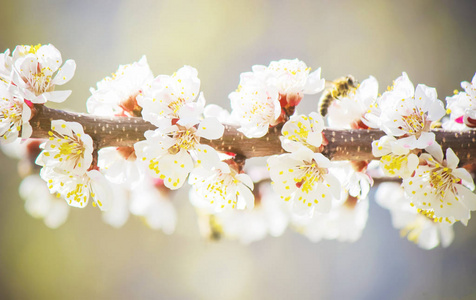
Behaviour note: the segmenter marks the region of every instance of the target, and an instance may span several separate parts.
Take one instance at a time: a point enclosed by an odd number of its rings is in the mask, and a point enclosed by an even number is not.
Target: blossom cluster
[[[0,55],[0,134],[3,143],[9,143],[15,141],[19,136],[24,139],[31,137],[32,129],[29,121],[32,116],[32,112],[33,104],[43,104],[48,101],[57,102],[63,102],[71,93],[71,91],[54,91],[56,86],[65,84],[73,77],[76,66],[74,60],[67,60],[62,66],[62,60],[60,52],[52,45],[23,46],[17,46],[11,55],[8,49]]]
[[[436,89],[420,84],[415,88],[404,72],[382,96],[377,98],[375,104],[364,117],[371,120],[387,134],[372,143],[373,156],[380,157],[381,171],[387,176],[394,176],[402,179],[402,192],[394,192],[401,195],[400,200],[380,198],[379,203],[391,210],[396,228],[412,228],[407,237],[424,248],[434,248],[439,242],[437,231],[442,230],[441,242],[445,246],[451,242],[450,226],[459,220],[466,225],[470,217],[470,212],[476,209],[476,195],[472,192],[475,187],[470,173],[465,168],[458,168],[459,160],[451,148],[447,148],[444,159],[442,148],[435,139],[435,134],[429,130],[437,126],[462,130],[455,127],[454,115],[440,125],[437,124],[447,111],[451,111],[451,106],[460,113],[471,111],[471,102],[460,102],[458,109],[453,100],[455,96],[447,98],[447,110],[437,96]],[[399,189],[396,187],[382,186],[386,191]],[[471,92],[471,87],[466,83],[467,90]],[[418,215],[418,217],[408,217],[411,215]]]
[[[86,104],[88,113],[100,117],[141,118],[156,127],[146,131],[142,140],[128,146],[98,148],[98,137],[86,124],[64,119],[52,120],[47,140],[30,139],[33,130],[30,121],[40,107],[49,101],[62,103],[72,91],[56,91],[55,87],[67,82],[74,76],[75,62],[68,59],[63,65],[59,51],[53,45],[17,46],[12,54],[8,50],[0,55],[0,131],[5,151],[12,147],[29,158],[23,165],[27,165],[20,193],[30,214],[43,219],[49,227],[56,228],[66,220],[70,206],[86,207],[90,199],[102,212],[104,221],[116,227],[122,226],[131,214],[140,216],[149,227],[171,234],[175,228],[177,216],[172,200],[174,191],[188,183],[191,187],[188,199],[196,209],[201,233],[210,238],[232,238],[247,243],[262,239],[267,235],[280,236],[289,226],[315,242],[326,239],[351,242],[360,238],[367,222],[369,206],[368,195],[376,177],[396,177],[401,183],[381,184],[376,194],[377,203],[391,212],[393,225],[407,238],[423,248],[430,249],[439,245],[448,246],[453,240],[453,224],[459,221],[467,224],[476,205],[475,185],[470,173],[459,165],[460,160],[450,147],[444,154],[432,128],[463,131],[476,127],[476,76],[461,85],[464,90],[446,99],[446,106],[438,97],[436,90],[423,84],[414,86],[405,72],[380,96],[377,79],[371,76],[360,83],[350,75],[327,83],[321,76],[321,68],[313,72],[299,59],[273,61],[268,66],[257,65],[240,76],[238,88],[229,94],[231,113],[217,105],[207,105],[197,70],[190,66],[184,66],[171,75],[153,75],[145,56],[135,63],[119,66],[116,72],[98,82]],[[327,145],[334,142],[334,137],[326,136],[326,125],[335,129],[380,130],[386,134],[372,143],[372,154],[380,161],[332,161],[324,155]],[[218,151],[213,145],[224,142],[225,125],[235,128],[248,139],[265,137],[271,128],[280,133],[281,154],[266,158],[267,169],[246,158],[242,153]],[[315,113],[299,114],[296,108],[302,101],[315,97],[321,93]]]

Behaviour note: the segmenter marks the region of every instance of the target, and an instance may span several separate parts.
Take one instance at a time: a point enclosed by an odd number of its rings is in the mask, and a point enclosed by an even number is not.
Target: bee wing
[[[333,88],[335,86],[334,81],[325,80],[325,90]]]

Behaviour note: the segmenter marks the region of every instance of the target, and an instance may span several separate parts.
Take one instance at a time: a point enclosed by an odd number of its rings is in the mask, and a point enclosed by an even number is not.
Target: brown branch
[[[58,119],[77,122],[83,125],[84,131],[91,136],[99,148],[111,146],[118,147],[132,146],[136,142],[144,139],[144,131],[153,130],[157,127],[140,118],[116,117],[101,117],[84,114],[72,113],[48,108],[42,105],[35,105],[36,113],[30,122],[33,129],[33,138],[47,138],[51,120]],[[377,130],[346,130],[324,129],[324,134],[330,143],[323,150],[324,155],[333,160],[370,160],[375,159],[371,152],[371,142],[383,136],[384,132]],[[204,139],[203,143],[210,145],[219,151],[234,152],[247,158],[265,156],[284,153],[279,139],[280,129],[275,127],[264,137],[255,139],[249,139],[239,132],[235,126],[225,125],[225,132],[222,138],[212,141]],[[476,130],[461,132],[454,132],[437,129],[433,130],[436,135],[436,139],[444,149],[451,147],[463,163],[476,163]]]

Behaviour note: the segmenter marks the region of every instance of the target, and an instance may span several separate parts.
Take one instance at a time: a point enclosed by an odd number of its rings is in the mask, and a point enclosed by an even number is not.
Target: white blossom
[[[273,182],[273,187],[278,195],[285,201],[291,201],[293,210],[296,214],[311,216],[316,211],[322,213],[330,212],[332,204],[332,198],[340,198],[341,188],[340,183],[336,177],[329,173],[328,169],[331,165],[330,161],[320,153],[314,153],[308,149],[303,147],[296,151],[290,154],[284,154],[277,156],[273,156],[268,159],[268,165],[271,178]]]
[[[285,123],[281,131],[283,136],[280,137],[282,146],[286,151],[293,152],[304,146],[314,151],[316,151],[321,146],[323,139],[322,131],[324,128],[324,120],[320,115],[312,111],[309,116],[301,115],[295,115],[290,118],[290,120]]]
[[[270,85],[277,87],[280,94],[289,97],[292,95],[297,95],[302,98],[302,94],[315,94],[323,90],[325,85],[325,80],[320,78],[321,70],[320,68],[310,74],[310,68],[307,67],[305,63],[297,59],[290,60],[286,59],[283,59],[278,61],[272,61],[268,67],[260,66],[253,67],[253,71],[256,72],[263,69],[267,74],[266,79]],[[300,102],[298,102],[293,105],[296,105]]]
[[[96,170],[90,170],[81,175],[79,175],[60,169],[48,167],[43,167],[40,172],[41,178],[48,183],[47,184],[50,193],[55,193],[61,197],[63,197],[70,206],[84,208],[88,203],[90,195],[94,199],[93,206],[98,205],[99,209],[106,211],[112,206],[112,189],[110,184],[100,172]]]
[[[171,76],[165,75],[159,75],[150,83],[146,87],[137,98],[138,104],[143,108],[142,113],[144,120],[148,121],[157,126],[162,127],[161,120],[165,118],[171,119],[176,118],[180,119],[184,122],[189,122],[190,119],[195,119],[203,112],[205,101],[202,93],[200,93],[200,81],[198,77],[198,73],[196,69],[190,66],[184,66]]]
[[[8,85],[2,81],[0,81],[0,135],[2,143],[9,143],[15,141],[19,136],[23,139],[29,138],[32,133],[32,128],[29,122],[31,115],[31,109],[21,96],[15,87],[11,85]]]
[[[343,188],[347,191],[350,196],[360,199],[366,198],[370,190],[370,188],[373,184],[373,178],[366,173],[367,165],[364,165],[363,170],[361,165],[355,165],[355,164],[360,162],[351,162],[343,161],[335,163],[333,167],[328,170],[334,175],[334,176],[338,178],[341,183]],[[356,170],[357,166],[360,170]]]
[[[140,108],[137,103],[137,97],[147,86],[149,82],[153,79],[153,75],[150,69],[145,55],[139,61],[126,65],[120,65],[118,69],[111,77],[107,77],[97,83],[97,89],[90,88],[91,95],[87,101],[87,109],[89,113],[104,116],[140,116]]]
[[[311,74],[309,69],[304,62],[295,59],[293,60],[283,60],[271,62],[269,66],[256,65],[252,67],[252,72],[245,72],[240,75],[240,83],[237,91],[231,93],[229,96],[232,108],[232,116],[239,122],[240,126],[239,130],[249,138],[258,138],[263,136],[268,132],[268,128],[276,125],[284,120],[285,114],[290,113],[284,111],[291,107],[294,112],[294,107],[300,102],[304,94],[314,94],[320,92],[324,88],[325,80],[320,78],[320,68]]]
[[[256,83],[243,85],[236,91],[231,93],[229,96],[231,102],[232,112],[232,117],[238,121],[240,125],[239,131],[249,138],[258,138],[264,136],[268,131],[269,127],[277,124],[277,121],[281,114],[281,106],[278,97],[278,90],[274,87],[266,85],[266,82],[258,81]]]
[[[144,180],[145,172],[139,165],[136,160],[136,155],[133,147],[106,147],[98,150],[98,166],[109,181],[115,184],[126,186],[129,188],[134,188],[140,181]]]
[[[7,84],[11,82],[12,62],[12,58],[10,55],[10,51],[8,48],[4,53],[0,53],[0,81],[2,81]]]
[[[44,150],[40,154],[37,159],[36,163],[44,167],[60,169],[77,175],[82,175],[90,168],[92,161],[93,142],[90,136],[84,133],[82,125],[76,122],[66,122],[63,120],[53,120],[51,123],[51,131],[49,131],[49,140],[42,146]]]
[[[41,178],[46,182],[51,193],[57,193],[66,200],[69,205],[77,207],[85,207],[88,202],[90,193],[94,200],[93,205],[97,204],[101,210],[108,210],[111,204],[111,189],[110,184],[100,172],[92,167],[92,159],[93,143],[91,137],[84,133],[82,125],[76,122],[66,122],[63,120],[53,120],[51,123],[50,139],[42,146],[44,150],[38,156],[35,163],[43,167],[40,172]]]
[[[372,154],[376,157],[381,157],[380,162],[380,166],[386,176],[398,176],[402,178],[406,178],[411,176],[419,164],[419,160],[417,155],[410,152],[410,150],[397,143],[397,139],[392,136],[385,135],[377,141],[372,142]]]
[[[390,211],[392,219],[392,223],[395,228],[400,229],[400,234],[402,237],[406,236],[408,240],[414,242],[420,247],[426,249],[431,249],[441,244],[444,248],[450,245],[454,238],[453,226],[445,222],[441,223],[436,221],[436,219],[418,212],[418,209],[412,205],[410,199],[406,197],[400,184],[391,182],[386,182],[380,184],[374,198],[378,204]]]
[[[403,186],[406,194],[410,199],[413,205],[422,213],[434,219],[440,223],[444,221],[450,224],[459,221],[466,225],[470,217],[470,211],[476,210],[476,195],[472,191],[475,187],[472,177],[464,168],[457,168],[459,160],[450,147],[446,152],[446,160],[433,158],[430,154],[422,154],[419,159],[426,163],[418,166],[413,177],[410,177],[403,180]]]
[[[153,177],[162,179],[167,187],[171,189],[179,189],[184,183],[186,178],[192,169],[199,166],[211,167],[215,165],[219,160],[217,152],[211,147],[200,143],[200,138],[217,139],[223,135],[224,127],[214,118],[207,118],[198,123],[191,123],[182,125],[178,122],[174,125],[169,124],[153,131],[147,131],[145,134],[146,140],[135,143],[135,152],[140,161],[146,163],[148,167],[148,173]]]
[[[25,98],[33,103],[44,103],[48,101],[57,102],[63,102],[71,93],[71,91],[54,91],[55,86],[67,83],[74,76],[76,65],[74,60],[67,60],[62,67],[62,59],[60,53],[52,44],[47,45],[25,46],[17,46],[13,52],[13,64],[12,81],[22,92]]]
[[[218,212],[231,209],[242,209],[246,208],[251,209],[254,207],[254,196],[251,191],[253,188],[253,182],[249,176],[243,173],[238,173],[235,169],[224,162],[219,162],[213,169],[197,168],[193,170],[188,181],[193,187],[193,193],[190,198],[193,204],[199,207],[206,208],[212,213]]]
[[[472,128],[476,127],[476,72],[472,79],[471,83],[465,81],[461,83],[461,87],[466,91],[460,92],[451,97],[446,97],[447,105],[447,110],[450,114],[450,119],[442,124],[443,128],[447,130],[464,131],[468,130]]]
[[[234,119],[230,112],[216,104],[210,104],[206,106],[205,107],[203,113],[204,117],[206,118],[213,117],[217,119],[220,123],[224,124],[235,125],[239,125],[239,124],[238,120]]]
[[[381,129],[388,135],[401,138],[398,141],[403,147],[411,149],[423,149],[432,145],[435,141],[435,134],[430,131],[430,126],[432,122],[437,121],[445,115],[445,110],[441,101],[437,99],[437,95],[436,90],[420,83],[415,90],[406,73],[403,73],[402,76],[396,79],[392,89],[384,93],[377,101],[380,112],[379,120]]]

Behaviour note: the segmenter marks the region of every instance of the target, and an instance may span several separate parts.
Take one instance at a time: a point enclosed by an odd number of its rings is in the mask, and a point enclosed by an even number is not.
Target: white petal
[[[165,155],[159,159],[158,167],[161,174],[165,175],[164,182],[165,186],[169,188],[174,190],[180,188],[184,183],[188,175],[193,168],[193,161],[188,152],[184,150],[180,150],[176,155],[168,154]]]
[[[416,137],[413,135],[399,139],[395,142],[399,145],[404,148],[409,149],[413,149],[418,148],[418,145]],[[426,144],[425,147],[427,146]]]
[[[45,103],[46,101],[57,102],[55,103],[60,103],[64,101],[71,95],[72,91],[70,90],[65,90],[61,91],[45,92],[33,100],[31,101],[34,103]]]
[[[314,94],[319,92],[323,90],[325,86],[325,79],[321,79],[321,68],[318,68],[317,70],[309,74],[305,85],[302,91],[306,94]]]
[[[91,195],[93,199],[97,204],[102,211],[106,211],[110,209],[112,205],[112,194],[113,192],[109,182],[98,170],[92,170],[87,172],[88,177],[92,179],[90,183],[91,187]]]
[[[458,178],[462,179],[464,185],[470,189],[470,190],[474,190],[475,189],[475,185],[472,177],[468,171],[466,169],[462,168],[457,168],[459,169],[453,170],[452,174]]]
[[[416,142],[413,146],[415,146],[412,148],[424,149],[427,147],[431,146],[434,142],[435,144],[435,133],[431,132],[422,132],[420,137],[418,138]]]
[[[471,211],[472,211],[476,210],[476,194],[472,192],[468,189],[460,184],[456,184],[455,186],[457,191],[458,196],[462,196],[462,200],[466,207]]]
[[[253,189],[254,185],[252,180],[251,177],[246,174],[237,174],[236,177],[244,184],[251,189]]]
[[[294,141],[292,141],[286,138],[287,137],[280,136],[281,144],[282,148],[286,151],[289,152],[293,152],[297,151],[300,147],[306,147],[301,144],[301,143]]]
[[[331,174],[328,174],[325,176],[325,180],[329,186],[330,192],[331,192],[333,197],[339,199],[342,191],[340,182],[339,181],[335,176]]]
[[[211,146],[202,144],[199,144],[195,146],[196,151],[195,152],[197,156],[197,166],[202,166],[209,169],[214,167],[218,165],[220,161],[217,151],[213,148]]]
[[[248,138],[258,138],[262,137],[268,133],[269,128],[269,124],[260,124],[256,126],[251,125],[243,126],[237,129],[241,132]]]
[[[61,85],[71,80],[74,75],[76,67],[75,61],[70,59],[66,61],[64,65],[60,68],[53,80],[52,83],[56,85]]]
[[[197,135],[205,138],[211,140],[217,139],[222,137],[224,132],[224,127],[217,119],[212,117],[213,118],[206,118],[200,122],[199,128],[198,129],[196,133]]]
[[[447,148],[446,155],[447,167],[452,169],[456,169],[458,165],[459,161],[459,159],[451,148]]]
[[[51,129],[54,131],[58,132],[59,134],[71,137],[73,136],[73,133],[70,127],[66,121],[62,120],[53,120],[51,123]]]
[[[318,147],[322,145],[323,138],[322,137],[322,133],[320,132],[309,132],[307,139],[307,143],[316,147]]]
[[[412,174],[416,169],[419,164],[419,160],[418,156],[412,153],[408,155],[407,160],[407,168],[410,174]]]
[[[242,184],[238,186],[238,192],[240,193],[239,197],[242,197],[244,200],[246,204],[246,208],[249,209],[253,209],[254,205],[254,196],[250,189],[248,188]]]
[[[404,95],[404,98],[408,98],[413,96],[414,94],[415,89],[407,74],[403,71],[402,76],[398,77],[395,81],[394,87],[394,91],[396,90]]]
[[[28,123],[23,123],[21,131],[22,133],[21,137],[22,139],[26,139],[30,137],[32,133],[32,128],[30,124]]]
[[[431,145],[425,148],[425,151],[429,153],[436,161],[441,162],[443,161],[443,154],[442,147],[436,142],[435,142]]]

